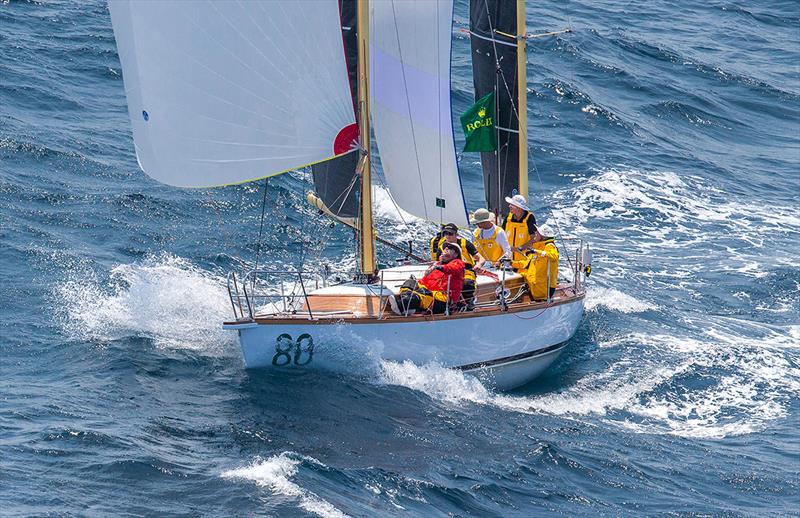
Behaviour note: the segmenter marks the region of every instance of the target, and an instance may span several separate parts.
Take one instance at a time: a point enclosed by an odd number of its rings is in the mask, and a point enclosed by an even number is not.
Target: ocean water
[[[795,1],[743,2],[531,2],[526,11],[529,29],[538,32],[573,27],[574,33],[529,42],[531,187],[538,218],[591,242],[595,256],[584,321],[559,361],[537,382],[510,393],[493,393],[468,376],[433,365],[358,361],[344,372],[244,371],[235,337],[218,325],[231,314],[224,285],[224,274],[255,257],[263,183],[213,190],[181,190],[158,184],[137,170],[121,74],[107,6],[95,1],[0,2],[0,515],[536,516],[798,516],[800,510],[800,4]],[[269,226],[263,240],[270,264],[353,264],[352,234],[320,218],[302,199],[310,177],[301,171],[268,180]],[[457,1],[454,31],[453,109],[459,114],[472,100],[466,2]],[[423,244],[431,226],[396,212],[385,190],[377,185],[378,219],[386,237]],[[476,156],[460,160],[468,206],[477,209],[483,196]]]

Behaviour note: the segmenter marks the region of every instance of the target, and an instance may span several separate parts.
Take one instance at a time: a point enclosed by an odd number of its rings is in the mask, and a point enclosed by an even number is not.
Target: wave
[[[533,396],[519,396],[493,393],[472,376],[434,364],[419,366],[409,362],[383,361],[379,383],[402,386],[422,392],[434,399],[455,405],[472,403],[520,413],[546,414],[585,420],[594,417],[613,425],[641,433],[659,433],[690,437],[716,439],[760,431],[773,421],[787,416],[792,400],[800,395],[800,369],[786,353],[786,347],[798,348],[796,327],[786,333],[770,330],[759,338],[752,337],[759,325],[740,322],[749,332],[736,334],[724,330],[731,324],[727,322],[710,329],[704,339],[635,333],[600,343],[600,350],[614,351],[620,356],[604,369],[585,375],[571,386],[549,394]]]
[[[771,96],[782,101],[793,100],[797,99],[797,94],[780,88],[766,82],[741,73],[736,73],[711,64],[704,63],[672,48],[647,42],[625,34],[617,33],[614,37],[608,38],[608,42],[623,51],[631,54],[640,56],[650,63],[668,63],[685,67],[692,67],[696,72],[712,78],[721,83],[735,83],[755,91],[759,94]]]
[[[724,117],[718,116],[689,104],[672,100],[668,100],[648,105],[643,107],[642,111],[653,115],[659,118],[666,117],[677,117],[686,119],[690,123],[696,125],[714,125],[730,131],[735,126],[740,126],[742,123]]]
[[[201,351],[210,353],[219,352],[235,343],[235,335],[221,328],[221,322],[231,317],[232,312],[223,279],[214,276],[194,266],[187,260],[166,253],[147,257],[142,262],[118,265],[112,269],[107,280],[99,280],[85,272],[72,272],[67,280],[54,285],[53,298],[63,329],[68,335],[78,339],[106,342],[128,337],[141,337],[151,339],[158,347]]]
[[[585,302],[585,310],[590,311],[595,310],[601,307],[624,313],[636,313],[648,311],[656,309],[656,306],[639,300],[631,296],[612,288],[603,288],[590,285],[587,288],[587,296]]]
[[[81,161],[89,160],[84,155],[72,150],[64,151],[55,149],[42,145],[15,139],[8,137],[0,138],[0,151],[17,154],[29,155],[37,159],[42,159],[52,157],[59,157],[73,159],[78,159]]]
[[[349,516],[331,504],[291,480],[297,473],[300,465],[304,462],[309,462],[320,465],[319,461],[309,457],[304,457],[292,452],[284,452],[265,460],[258,458],[247,467],[224,471],[220,474],[223,478],[232,479],[242,479],[252,481],[276,494],[288,497],[294,500],[300,508],[310,513],[326,518],[343,518]]]
[[[707,184],[702,178],[666,171],[648,171],[619,167],[599,171],[595,176],[575,179],[576,185],[553,193],[554,209],[563,217],[578,225],[577,232],[586,234],[591,232],[585,225],[590,222],[595,226],[602,224],[605,228],[596,235],[601,238],[613,239],[615,230],[625,230],[627,234],[624,248],[617,245],[613,248],[624,251],[634,246],[644,250],[656,248],[678,248],[689,249],[699,243],[704,243],[715,236],[724,234],[743,241],[748,248],[758,248],[764,244],[763,239],[800,235],[800,218],[792,206],[767,205],[733,195]]]

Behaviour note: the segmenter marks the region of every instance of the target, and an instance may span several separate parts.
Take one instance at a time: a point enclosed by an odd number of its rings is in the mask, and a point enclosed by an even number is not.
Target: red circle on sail
[[[357,123],[353,123],[341,129],[334,139],[333,147],[335,155],[339,155],[356,148],[359,135],[359,132]]]

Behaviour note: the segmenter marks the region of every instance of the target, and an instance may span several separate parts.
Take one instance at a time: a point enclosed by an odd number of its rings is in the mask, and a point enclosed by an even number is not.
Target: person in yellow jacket
[[[517,261],[525,260],[525,250],[529,248],[534,242],[534,234],[536,230],[536,221],[535,217],[528,207],[526,198],[520,194],[504,198],[509,205],[509,212],[504,221],[503,226],[512,250],[514,252],[512,260]]]
[[[470,305],[474,297],[476,277],[474,270],[476,263],[484,263],[483,259],[472,242],[458,236],[458,227],[453,223],[448,223],[441,228],[443,229],[430,240],[431,260],[435,262],[439,260],[445,244],[449,243],[458,245],[461,250],[461,260],[465,264],[464,282],[462,294],[463,299]]]
[[[475,247],[482,258],[495,266],[499,266],[502,258],[511,259],[512,253],[505,231],[494,223],[495,219],[495,214],[484,208],[479,208],[470,216],[470,222],[478,227],[474,230],[474,241]],[[480,263],[476,266],[481,267],[484,263]]]
[[[554,242],[553,231],[546,225],[540,225],[534,235],[533,249],[528,251],[527,260],[518,262],[519,271],[525,279],[532,298],[537,301],[546,300],[554,295],[557,284],[559,254]],[[548,284],[548,273],[549,275],[549,287]]]

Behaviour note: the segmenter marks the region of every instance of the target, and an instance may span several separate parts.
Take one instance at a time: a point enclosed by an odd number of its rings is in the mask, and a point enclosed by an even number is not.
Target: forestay
[[[334,156],[334,143],[339,132],[355,122],[343,48],[337,0],[250,2],[175,1],[141,2],[126,0],[110,0],[109,5],[123,73],[137,156],[141,168],[154,179],[174,186],[203,187],[244,182],[312,164]]]
[[[453,1],[442,0],[392,1],[372,2],[370,35],[371,47],[371,106],[373,126],[388,187],[398,205],[416,216],[437,222],[452,222],[463,226],[467,225],[466,211],[457,168],[452,127],[450,89],[450,65]]]

